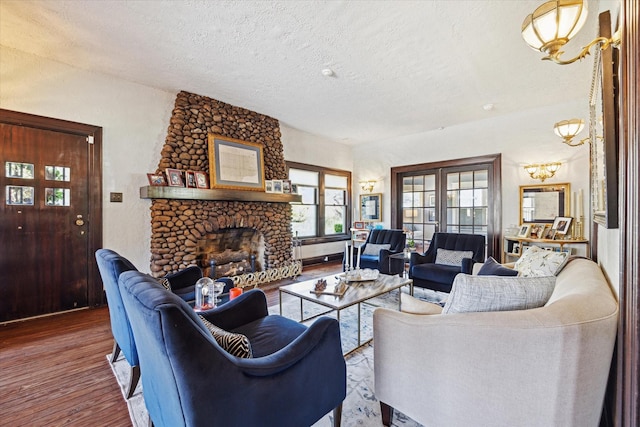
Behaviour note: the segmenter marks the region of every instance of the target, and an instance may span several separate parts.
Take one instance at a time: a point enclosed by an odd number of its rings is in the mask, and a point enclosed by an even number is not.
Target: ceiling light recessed
[[[329,77],[334,76],[334,72],[333,70],[329,68],[326,68],[321,71],[323,75]]]
[[[486,111],[490,111],[494,109],[494,104],[490,103],[486,104],[484,104],[482,108]]]

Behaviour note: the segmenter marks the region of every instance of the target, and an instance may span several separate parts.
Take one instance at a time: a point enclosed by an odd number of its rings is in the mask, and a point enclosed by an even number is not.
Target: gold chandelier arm
[[[595,39],[582,49],[578,55],[574,58],[567,60],[563,60],[559,58],[565,51],[558,51],[551,53],[547,56],[541,59],[544,60],[550,60],[558,64],[563,65],[567,65],[575,62],[584,58],[590,54],[590,48],[597,44],[601,44],[600,49],[602,50],[606,49],[611,45],[617,46],[619,44],[619,40],[614,36],[613,38],[599,37]]]

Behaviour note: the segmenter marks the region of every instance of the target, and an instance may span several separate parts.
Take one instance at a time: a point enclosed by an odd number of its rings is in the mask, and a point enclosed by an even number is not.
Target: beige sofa
[[[486,426],[586,427],[598,425],[615,341],[618,313],[618,304],[598,265],[586,259],[576,259],[569,262],[558,275],[551,298],[544,307],[528,310],[440,315],[441,307],[402,295],[403,309],[414,313],[400,312],[379,307],[374,313],[375,393],[383,408],[383,420],[395,408],[425,426],[431,427]]]

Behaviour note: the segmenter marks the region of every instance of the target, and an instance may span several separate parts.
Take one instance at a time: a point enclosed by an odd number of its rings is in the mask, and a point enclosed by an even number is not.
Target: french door
[[[427,250],[434,233],[438,231],[456,233],[485,235],[487,244],[487,256],[494,256],[500,253],[500,240],[497,232],[501,227],[500,197],[499,192],[500,184],[500,155],[490,158],[483,157],[401,167],[392,169],[392,197],[395,202],[392,206],[393,226],[407,231],[407,240],[415,243],[416,250],[421,253]]]

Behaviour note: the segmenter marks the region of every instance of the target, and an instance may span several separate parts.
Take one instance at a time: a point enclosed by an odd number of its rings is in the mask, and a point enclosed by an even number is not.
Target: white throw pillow
[[[462,266],[462,258],[473,258],[473,251],[457,251],[438,248],[436,254],[436,258],[435,262],[436,264],[456,266]]]
[[[362,254],[363,255],[367,255],[378,256],[381,249],[389,250],[391,245],[389,244],[375,244],[367,243]]]
[[[475,276],[464,274],[457,274],[447,301],[441,314],[448,314],[470,312],[508,311],[515,310],[530,309],[540,307],[547,303],[555,286],[555,277],[526,277],[504,276]]]
[[[518,270],[519,276],[524,277],[534,277],[555,276],[562,268],[568,260],[569,255],[565,252],[558,252],[546,250],[536,246],[531,246],[521,256],[514,265],[514,269]]]

